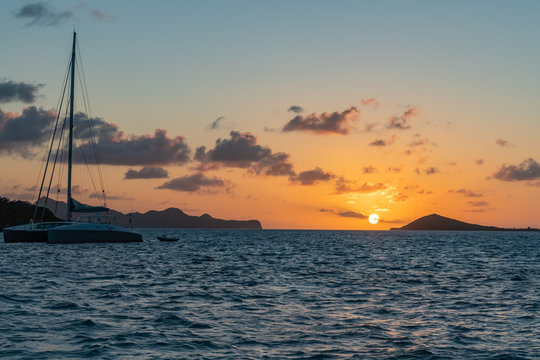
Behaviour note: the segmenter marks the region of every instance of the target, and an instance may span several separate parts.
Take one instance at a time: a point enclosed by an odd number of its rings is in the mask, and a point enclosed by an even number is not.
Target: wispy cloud
[[[380,105],[378,101],[374,98],[370,98],[366,99],[362,99],[361,101],[361,104],[364,106],[372,106],[376,108]]]
[[[349,180],[341,176],[336,182],[335,187],[336,194],[353,193],[360,193],[365,194],[374,193],[378,191],[387,189],[389,187],[382,183],[378,183],[370,184],[366,183],[360,184],[354,181]]]
[[[295,105],[291,105],[288,109],[287,111],[290,112],[296,113],[300,113],[304,112],[304,109],[300,106]]]
[[[473,191],[462,188],[456,190],[452,189],[448,190],[448,193],[453,193],[462,195],[466,197],[472,197],[474,198],[483,197],[483,195],[479,193],[477,193]]]
[[[218,129],[222,126],[222,120],[226,119],[225,118],[224,116],[221,116],[217,118],[210,124],[209,124],[208,128],[213,130]]]
[[[411,107],[398,116],[392,116],[389,120],[387,127],[390,128],[403,130],[411,128],[410,121],[419,114],[419,110],[415,107]]]
[[[512,147],[513,145],[513,144],[506,140],[499,138],[495,140],[496,145],[497,145],[501,147]]]
[[[16,12],[15,17],[28,20],[27,26],[54,26],[62,23],[73,16],[73,12],[70,10],[58,11],[44,2],[39,1],[25,5]]]

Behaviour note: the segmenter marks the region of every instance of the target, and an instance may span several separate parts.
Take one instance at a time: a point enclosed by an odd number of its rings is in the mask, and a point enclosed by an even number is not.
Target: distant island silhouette
[[[456,231],[540,231],[540,229],[528,228],[503,228],[492,226],[486,226],[468,223],[446,217],[436,214],[432,214],[420,218],[400,228],[392,228],[389,230],[433,230]]]
[[[226,220],[213,217],[207,214],[199,216],[192,216],[185,213],[181,210],[177,208],[172,207],[161,211],[152,210],[144,213],[140,213],[136,212],[131,214],[131,225],[130,222],[130,215],[113,210],[111,210],[107,213],[115,217],[117,225],[128,227],[131,226],[137,228],[202,228],[225,229],[262,229],[261,223],[257,220]],[[35,206],[27,202],[19,201],[9,201],[8,199],[0,197],[0,230],[5,227],[27,224],[32,217]],[[66,203],[49,199],[45,211],[44,221],[57,221],[63,218],[62,214],[66,214]],[[58,218],[53,215],[57,214]],[[39,204],[43,204],[43,200]]]

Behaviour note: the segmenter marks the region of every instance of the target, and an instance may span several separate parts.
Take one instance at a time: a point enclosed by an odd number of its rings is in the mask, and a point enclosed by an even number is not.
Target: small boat
[[[172,242],[177,241],[180,239],[178,238],[172,237],[168,237],[164,235],[160,236],[157,236],[157,238],[159,241]]]

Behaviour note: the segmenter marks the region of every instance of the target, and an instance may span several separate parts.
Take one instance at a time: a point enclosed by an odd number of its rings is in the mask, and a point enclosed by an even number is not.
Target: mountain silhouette
[[[262,229],[261,223],[257,220],[226,220],[213,217],[207,214],[199,216],[192,216],[185,213],[181,210],[177,208],[172,207],[161,211],[152,210],[144,213],[135,212],[131,214],[131,224],[130,221],[130,215],[119,212],[115,210],[110,210],[108,214],[115,217],[117,225],[126,227],[143,228],[203,228],[226,229]],[[66,203],[62,201],[56,201],[49,198],[46,207],[52,211],[58,218],[65,218],[66,210]],[[40,204],[44,203],[45,198],[41,198]],[[77,219],[77,212],[72,216]]]
[[[511,229],[492,226],[486,226],[468,223],[446,217],[436,214],[432,214],[420,218],[400,228],[393,228],[390,230],[434,230],[457,231],[534,231],[539,230],[530,228],[522,229]]]
[[[33,216],[35,211],[35,206],[27,202],[21,201],[11,201],[6,198],[0,197],[0,231],[5,227],[9,227],[18,225],[27,224]],[[39,206],[37,213],[40,218],[44,221],[58,221],[58,220],[49,209],[44,209]]]

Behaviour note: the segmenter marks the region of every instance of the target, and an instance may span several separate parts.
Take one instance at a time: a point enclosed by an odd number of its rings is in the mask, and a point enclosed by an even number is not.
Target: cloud
[[[343,178],[345,177],[340,177],[336,182],[336,194],[351,193],[361,193],[366,194],[373,193],[378,191],[383,190],[388,188],[388,186],[382,183],[376,183],[371,185],[367,183],[360,185],[350,180]]]
[[[513,144],[506,140],[499,138],[495,141],[496,145],[497,145],[501,147],[512,147],[513,145]]]
[[[108,200],[134,200],[136,199],[131,197],[120,195],[107,195],[106,198]],[[88,196],[91,198],[95,198],[102,199],[102,195],[98,195],[94,193],[93,193]]]
[[[293,170],[293,165],[289,161],[290,155],[282,152],[271,154],[263,158],[258,162],[252,165],[251,170],[257,174],[261,174],[269,176],[289,176],[294,177],[295,173]]]
[[[58,11],[44,2],[39,1],[25,5],[14,14],[18,18],[29,20],[26,26],[31,26],[35,25],[40,26],[54,26],[60,24],[73,16],[72,10]]]
[[[337,213],[338,216],[350,218],[365,219],[366,219],[369,217],[363,214],[352,211],[347,211],[345,212],[341,212]]]
[[[411,141],[409,144],[410,147],[416,147],[428,145],[430,144],[435,146],[436,144],[429,140],[429,138],[422,138],[424,139],[419,139]]]
[[[476,165],[480,165],[479,166],[484,164],[484,159],[478,159],[476,160],[475,161]]]
[[[402,168],[401,167],[397,167],[393,166],[395,167],[390,166],[389,168],[388,166],[388,171],[391,172],[398,173],[402,171]]]
[[[28,158],[33,157],[32,148],[41,144],[48,139],[51,127],[56,117],[56,113],[52,110],[46,110],[33,106],[23,109],[22,114],[6,113],[0,110],[0,152],[6,152],[9,154],[17,154]]]
[[[184,137],[180,136],[169,138],[166,130],[156,129],[154,135],[138,135],[126,136],[122,131],[111,131],[109,123],[103,123],[106,124],[102,128],[98,127],[97,146],[99,150],[101,163],[112,165],[158,165],[175,164],[179,165],[187,163],[190,159],[190,150],[186,142]],[[80,149],[86,154],[93,154],[93,146],[89,141],[80,145],[74,152],[74,161],[81,162],[84,160],[78,154]]]
[[[483,197],[483,195],[482,194],[473,192],[473,191],[462,188],[461,189],[455,190],[452,189],[448,190],[448,193],[454,193],[463,195],[466,197],[475,197],[473,198]]]
[[[409,124],[410,120],[418,115],[419,111],[418,109],[414,107],[410,107],[410,108],[405,111],[405,112],[398,116],[392,116],[389,120],[387,127],[390,128],[399,129],[403,130],[408,129],[412,126]]]
[[[298,183],[302,185],[313,185],[319,182],[324,181],[328,181],[335,177],[331,172],[324,172],[321,168],[317,167],[315,169],[301,172],[297,175],[290,178],[291,182]]]
[[[202,168],[216,164],[222,165],[227,167],[248,168],[254,173],[275,176],[294,176],[293,166],[289,161],[289,154],[281,152],[273,153],[270,147],[258,145],[256,136],[249,132],[245,132],[231,131],[229,139],[218,139],[213,149],[208,150],[203,146],[196,149],[194,160],[201,162]]]
[[[435,174],[440,172],[438,168],[434,167],[429,167],[424,170],[424,171],[426,175],[430,175]]]
[[[167,170],[162,168],[156,167],[144,167],[139,170],[129,169],[125,174],[124,179],[147,179],[166,178],[170,177]]]
[[[206,189],[218,188],[222,188],[226,186],[226,182],[222,179],[215,177],[207,177],[201,173],[196,173],[196,174],[179,177],[166,182],[156,189],[168,189],[177,191],[190,192],[197,192]]]
[[[299,115],[291,120],[282,128],[282,132],[299,131],[310,131],[319,134],[337,134],[344,135],[348,134],[352,126],[352,122],[358,119],[360,114],[356,107],[352,107],[340,113],[335,112],[331,114],[325,113],[318,115],[314,113],[304,116]]]
[[[289,112],[300,113],[304,112],[304,110],[301,106],[291,105],[288,109],[287,111]]]
[[[18,82],[9,81],[5,80],[0,80],[0,103],[5,103],[15,101],[20,101],[24,103],[30,103],[35,102],[36,94],[40,88],[44,86],[43,84],[37,84],[37,85]]]
[[[111,23],[112,22],[116,19],[116,17],[108,14],[100,10],[96,9],[95,9],[91,11],[92,18],[93,16],[95,19]]]
[[[91,118],[92,126],[90,128],[88,116],[82,113],[76,113],[74,117],[74,133],[78,146],[74,146],[74,162],[81,163],[86,161],[81,154],[81,150],[85,155],[87,159],[94,153],[94,148],[90,140],[93,134],[99,151],[101,163],[112,165],[150,165],[183,164],[190,160],[190,150],[183,136],[169,138],[165,130],[156,130],[153,135],[142,135],[126,136],[115,124],[106,122],[100,118]],[[31,106],[24,109],[22,114],[5,113],[0,109],[0,152],[6,152],[10,154],[16,154],[29,158],[34,156],[33,149],[49,139],[50,131],[56,118],[56,111]]]
[[[484,201],[469,201],[466,203],[470,206],[477,207],[481,207],[488,206],[489,204],[488,202]]]
[[[376,108],[380,105],[378,101],[374,98],[370,98],[366,99],[362,99],[361,101],[361,104],[365,106],[372,106]]]
[[[501,165],[500,169],[495,172],[492,176],[493,178],[504,181],[513,181],[534,180],[540,178],[540,165],[534,159],[530,158],[525,160],[520,164],[518,166],[512,165],[507,166],[506,164]]]
[[[369,165],[371,166],[363,167],[363,172],[364,174],[375,173],[377,172],[377,168],[375,166]]]
[[[387,142],[383,139],[377,139],[368,144],[370,145],[368,146],[374,146],[378,147],[387,146]]]
[[[222,124],[221,123],[224,118],[225,120],[225,117],[223,116],[221,116],[217,118],[208,126],[210,130],[211,129],[216,129],[220,128]]]

